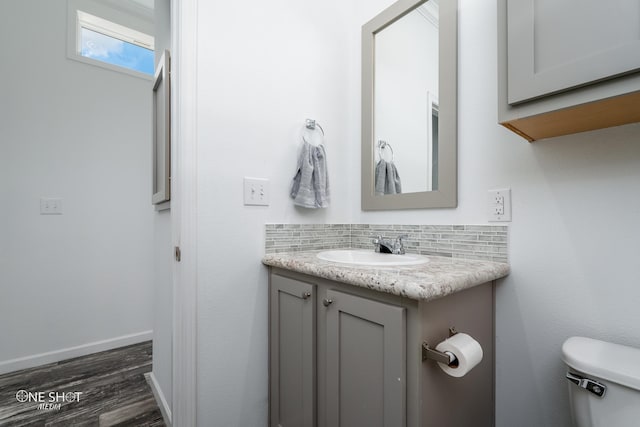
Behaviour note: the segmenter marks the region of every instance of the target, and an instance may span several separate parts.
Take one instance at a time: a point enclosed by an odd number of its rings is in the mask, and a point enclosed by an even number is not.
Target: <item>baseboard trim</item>
[[[0,362],[0,374],[4,374],[25,369],[31,368],[72,358],[89,355],[90,354],[113,349],[152,340],[153,336],[153,331],[145,331],[143,332],[126,335],[105,340],[97,341],[81,345],[39,354],[12,359]]]
[[[147,381],[153,393],[155,399],[162,414],[165,423],[168,427],[172,427],[172,415],[171,410],[163,392],[156,378],[152,372],[144,374]]]

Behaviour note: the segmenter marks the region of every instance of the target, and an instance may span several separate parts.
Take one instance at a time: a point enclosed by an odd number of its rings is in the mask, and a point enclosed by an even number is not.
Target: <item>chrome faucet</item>
[[[373,237],[374,250],[378,253],[393,253],[393,245],[390,240],[386,239],[380,235],[378,235]]]
[[[389,239],[385,238],[380,235],[375,235],[377,236],[373,236],[373,240],[374,248],[375,252],[380,253],[398,254],[400,255],[405,254],[405,250],[403,242],[408,236],[404,235],[397,236],[393,242]]]

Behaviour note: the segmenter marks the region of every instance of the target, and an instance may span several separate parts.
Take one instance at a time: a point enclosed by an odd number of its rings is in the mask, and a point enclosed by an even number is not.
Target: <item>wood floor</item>
[[[11,373],[0,376],[0,426],[54,426],[58,427],[81,426],[126,426],[147,427],[165,426],[163,419],[144,374],[151,371],[152,361],[152,345],[147,342]],[[60,404],[59,408],[54,405]]]

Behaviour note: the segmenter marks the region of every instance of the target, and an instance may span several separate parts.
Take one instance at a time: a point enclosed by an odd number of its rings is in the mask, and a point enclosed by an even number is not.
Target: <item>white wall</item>
[[[252,0],[248,2],[199,2],[198,42],[198,112],[198,233],[198,419],[201,426],[264,426],[267,418],[267,270],[259,261],[264,253],[264,223],[269,222],[342,222],[349,220],[351,207],[347,178],[351,164],[344,147],[358,142],[347,139],[349,124],[357,119],[347,106],[351,90],[348,78],[349,53],[345,48],[346,22],[340,14],[341,1],[282,0],[268,3]],[[288,196],[289,183],[295,171],[299,132],[306,118],[316,119],[325,129],[329,171],[333,189],[331,206],[327,210],[311,211],[294,207]],[[267,208],[242,206],[243,176],[265,177],[271,180],[271,205]]]
[[[154,305],[153,374],[170,409],[172,405],[172,351],[173,319],[173,285],[172,274],[173,256],[171,234],[171,210],[163,210],[155,213],[154,218],[154,274],[153,279],[154,293]],[[164,50],[170,48],[170,0],[155,0],[155,43],[156,53],[155,63],[158,64],[160,56]]]
[[[499,283],[497,295],[497,426],[568,426],[569,411],[559,345],[570,335],[581,334],[640,346],[637,330],[640,290],[633,281],[639,276],[636,243],[640,236],[638,186],[640,158],[639,124],[529,144],[497,125],[496,0],[459,0],[459,207],[454,209],[360,212],[360,25],[391,4],[392,0],[329,2],[282,0],[275,3],[223,4],[199,3],[199,63],[198,148],[199,152],[198,341],[198,416],[200,425],[264,426],[267,412],[267,271],[261,264],[264,222],[358,222],[444,224],[486,223],[486,190],[510,185],[514,193],[510,243],[512,274]],[[294,208],[287,197],[288,184],[295,168],[296,133],[306,117],[316,118],[326,129],[330,172],[334,191],[332,207],[324,211],[309,212]],[[271,178],[272,199],[268,208],[242,206],[242,177],[246,175]]]
[[[26,0],[17,2],[3,2],[0,17],[0,39],[5,40],[0,68],[2,101],[0,105],[1,152],[4,163],[2,181],[7,191],[2,200],[3,220],[0,224],[3,261],[0,276],[0,361],[23,357],[152,330],[153,213],[150,203],[150,81],[66,59],[67,2]],[[62,198],[64,214],[59,216],[39,216],[40,196]]]

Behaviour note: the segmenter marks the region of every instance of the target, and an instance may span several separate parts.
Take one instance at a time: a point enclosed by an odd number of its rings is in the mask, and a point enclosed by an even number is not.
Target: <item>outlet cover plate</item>
[[[40,215],[62,215],[62,198],[49,198],[42,197],[40,200]]]
[[[506,188],[502,189],[489,190],[488,195],[488,217],[490,222],[509,222],[512,220],[511,205],[511,188]]]

